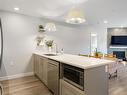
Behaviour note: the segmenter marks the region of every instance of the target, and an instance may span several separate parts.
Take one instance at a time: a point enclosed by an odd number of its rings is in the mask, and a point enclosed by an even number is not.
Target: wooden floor
[[[109,95],[127,95],[127,77],[126,77],[122,79],[113,79],[113,80],[109,82]]]
[[[7,81],[2,81],[2,83],[4,87],[4,91],[5,95],[52,95],[45,85],[43,85],[39,79],[34,76],[29,76],[31,77],[27,77],[16,79],[11,80]],[[126,67],[122,66],[118,71],[118,78],[114,78],[109,81],[109,95],[127,95],[127,65]]]
[[[2,83],[4,88],[4,95],[52,95],[48,89],[46,88],[48,87],[46,87],[42,84],[40,80],[39,80],[34,76],[29,76],[31,77],[27,77],[11,80],[7,81],[3,81]]]

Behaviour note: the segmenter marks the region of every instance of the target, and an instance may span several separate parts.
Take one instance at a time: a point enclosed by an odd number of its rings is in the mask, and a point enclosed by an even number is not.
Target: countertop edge
[[[102,66],[106,66],[106,65],[114,63],[115,62],[111,61],[107,63],[99,64],[88,66],[82,67],[81,65],[77,64],[76,65],[69,62],[64,61],[53,58],[51,56],[47,56],[43,54],[45,53],[40,53],[34,52],[33,54],[41,56],[49,59],[57,61],[63,63],[74,66],[80,68],[85,69],[89,69],[98,67]],[[71,55],[71,54],[70,53],[70,55]]]

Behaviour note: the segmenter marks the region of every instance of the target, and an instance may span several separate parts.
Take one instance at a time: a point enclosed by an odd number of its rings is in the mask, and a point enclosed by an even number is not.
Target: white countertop
[[[92,68],[96,67],[110,64],[114,63],[114,61],[106,60],[104,59],[92,58],[81,56],[69,54],[59,54],[56,56],[47,56],[43,54],[47,54],[48,53],[41,52],[37,51],[39,52],[34,52],[33,54],[39,55],[50,59],[58,61],[64,63],[74,66],[84,69]]]

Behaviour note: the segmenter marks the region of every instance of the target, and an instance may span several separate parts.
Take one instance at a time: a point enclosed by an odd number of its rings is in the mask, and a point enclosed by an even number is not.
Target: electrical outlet
[[[13,60],[12,62],[11,60],[10,65],[13,66],[14,64]]]

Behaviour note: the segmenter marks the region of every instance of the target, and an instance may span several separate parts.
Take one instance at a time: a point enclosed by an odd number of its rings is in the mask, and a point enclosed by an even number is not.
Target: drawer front
[[[81,90],[68,83],[63,80],[60,80],[60,95],[85,95],[84,91]]]

